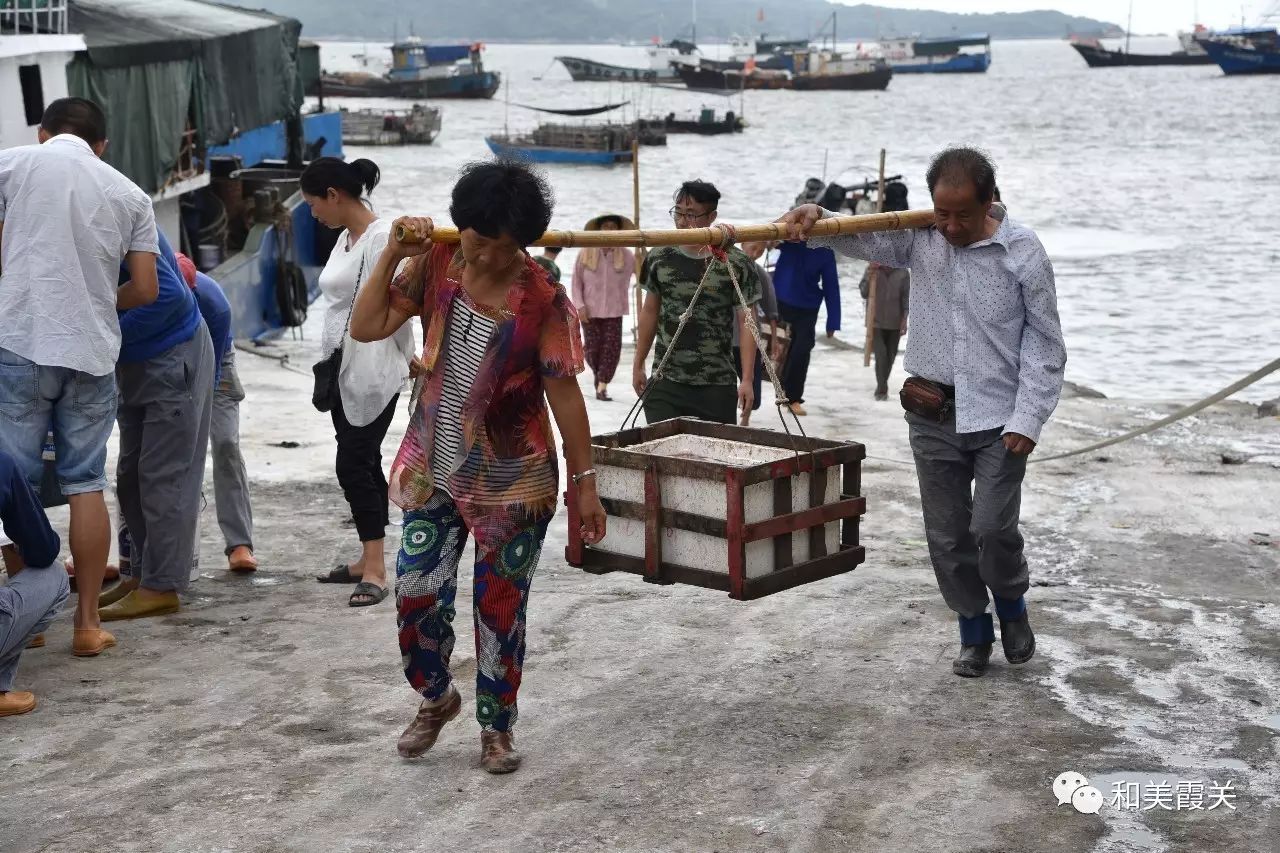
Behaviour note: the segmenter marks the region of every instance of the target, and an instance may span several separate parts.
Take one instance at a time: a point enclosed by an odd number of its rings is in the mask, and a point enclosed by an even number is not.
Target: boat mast
[[[1126,46],[1125,53],[1130,54],[1130,47],[1132,31],[1132,24],[1133,2],[1130,0],[1129,6],[1128,19],[1126,30]]]
[[[697,0],[692,0],[692,26],[691,33],[692,37],[691,40],[693,44],[697,45]]]

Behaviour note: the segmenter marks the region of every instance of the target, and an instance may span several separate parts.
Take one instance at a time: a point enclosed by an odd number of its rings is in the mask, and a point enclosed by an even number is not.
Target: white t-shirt
[[[328,298],[321,343],[323,356],[328,356],[341,344],[343,348],[342,364],[339,374],[339,390],[345,417],[353,426],[364,426],[374,421],[385,409],[393,396],[402,390],[409,375],[408,364],[416,352],[411,324],[406,322],[390,339],[367,343],[356,342],[344,333],[362,266],[361,287],[367,281],[389,239],[391,221],[378,219],[369,225],[357,241],[351,245],[349,231],[343,230],[319,278],[320,291]]]
[[[106,376],[114,371],[121,340],[115,302],[121,264],[129,251],[159,253],[158,237],[151,199],[133,182],[94,155],[88,143],[72,134],[61,134],[44,143],[0,151],[0,221],[3,225],[0,261],[0,347],[41,365],[68,368],[95,376]]]

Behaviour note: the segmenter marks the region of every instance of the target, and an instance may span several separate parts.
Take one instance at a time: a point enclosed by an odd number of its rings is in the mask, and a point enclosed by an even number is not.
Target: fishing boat
[[[1177,51],[1166,54],[1135,54],[1125,51],[1108,49],[1095,41],[1075,41],[1070,44],[1086,62],[1090,68],[1196,65],[1213,65],[1213,60],[1203,49],[1196,53],[1185,51]]]
[[[1199,44],[1226,75],[1280,74],[1280,47],[1277,30],[1273,28],[1233,30],[1199,39]]]
[[[805,51],[809,49],[810,40],[806,38],[772,38],[763,33],[757,37],[732,36],[729,47],[730,59],[726,61],[713,61],[713,65],[724,70],[743,70],[749,62],[757,69],[773,70],[793,70],[791,54],[797,51]]]
[[[1129,51],[1128,39],[1124,50],[1112,50],[1105,47],[1095,39],[1075,39],[1070,44],[1091,68],[1203,65],[1213,64],[1213,60],[1203,48],[1188,33],[1179,33],[1180,41],[1183,45],[1183,49],[1165,54],[1136,54]],[[1203,32],[1205,28],[1197,26],[1197,32]]]
[[[647,68],[620,66],[580,57],[559,56],[554,59],[565,67],[574,81],[624,81],[647,82],[673,82],[679,79],[673,67],[682,64],[696,64],[699,57],[698,47],[692,42],[677,39],[662,45],[652,45],[646,49],[651,65]]]
[[[849,59],[833,56],[820,55],[815,57],[810,71],[796,73],[793,78],[793,88],[800,91],[834,90],[855,91],[879,91],[887,88],[895,72],[891,66],[883,60]]]
[[[679,118],[676,113],[672,112],[665,116],[639,120],[640,128],[661,127],[666,134],[717,135],[739,133],[745,129],[745,123],[741,116],[730,110],[721,116],[713,108],[703,108],[696,118]]]
[[[631,125],[609,124],[591,125],[542,124],[528,134],[514,135],[507,133],[486,136],[485,143],[496,156],[513,158],[541,164],[567,164],[608,165],[629,162],[634,158],[632,144],[636,137],[636,128]]]
[[[409,109],[377,109],[343,110],[343,140],[345,144],[374,146],[395,145],[430,145],[438,135],[442,126],[442,114],[439,108],[415,104]]]
[[[325,73],[307,93],[314,95],[357,97],[383,97],[421,100],[446,98],[491,99],[500,87],[501,77],[499,73],[485,70],[483,62],[483,44],[426,45],[419,37],[411,36],[391,46],[392,67],[384,76],[365,72]]]
[[[990,34],[981,33],[965,36],[934,38],[890,38],[880,40],[873,49],[857,52],[861,58],[884,58],[896,73],[985,73],[991,65]]]
[[[689,89],[704,90],[737,91],[741,90],[792,89],[792,76],[789,71],[773,69],[733,70],[701,64],[697,67],[681,66],[676,69],[680,79]]]
[[[232,331],[238,339],[264,339],[302,324],[309,304],[318,294],[318,276],[335,241],[335,232],[321,227],[298,191],[297,179],[308,160],[321,154],[342,156],[342,114],[333,111],[302,115],[300,82],[309,79],[296,19],[194,0],[49,0],[14,5],[0,0],[0,79],[22,79],[23,86],[0,86],[0,147],[35,143],[37,126],[47,103],[68,95],[94,98],[113,117],[112,142],[104,158],[151,196],[158,226],[175,248],[186,253],[221,284],[232,309]],[[156,80],[181,79],[188,83],[155,98]]]
[[[846,59],[838,55],[798,52],[791,55],[793,64],[802,71],[765,70],[754,68],[735,71],[706,68],[679,68],[681,78],[688,88],[706,90],[755,90],[768,89],[874,91],[887,89],[894,71],[884,60]]]

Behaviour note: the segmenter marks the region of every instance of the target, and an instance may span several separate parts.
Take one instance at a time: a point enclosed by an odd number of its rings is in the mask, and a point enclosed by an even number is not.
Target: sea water
[[[510,90],[491,101],[443,101],[443,132],[432,147],[348,149],[347,157],[370,156],[382,166],[383,184],[373,196],[382,214],[429,214],[447,220],[449,193],[461,164],[488,156],[485,134],[529,129],[548,117],[515,106],[583,107],[630,100],[615,118],[694,112],[704,106],[741,111],[751,126],[733,137],[671,136],[667,146],[641,148],[641,223],[647,227],[671,227],[666,215],[674,188],[687,177],[714,181],[723,193],[719,216],[736,224],[770,220],[787,210],[809,176],[851,184],[875,177],[879,149],[888,149],[888,173],[905,175],[913,208],[929,205],[924,175],[931,154],[951,143],[978,144],[995,157],[1002,193],[1014,219],[1036,229],[1054,261],[1069,358],[1067,377],[1113,396],[1187,402],[1208,395],[1280,354],[1280,78],[1226,78],[1216,66],[1090,70],[1064,40],[994,43],[992,69],[985,75],[900,75],[882,92],[749,92],[729,98],[632,84],[572,82],[553,57],[567,53],[624,65],[647,65],[642,48],[601,45],[490,45],[485,64],[503,73]],[[632,213],[632,171],[629,167],[546,166],[557,199],[554,227],[574,229],[602,212]],[[861,343],[863,307],[856,290],[858,266],[845,266],[843,339]],[[328,69],[355,70],[360,43],[325,42],[321,54]],[[1238,396],[1255,402],[1280,396],[1280,374]],[[1173,39],[1134,39],[1134,51],[1175,50]],[[335,106],[409,105],[379,100],[328,99]],[[574,253],[566,251],[559,261],[568,281]]]

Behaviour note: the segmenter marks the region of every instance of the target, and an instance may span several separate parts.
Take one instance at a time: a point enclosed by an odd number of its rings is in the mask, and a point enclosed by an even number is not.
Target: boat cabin
[[[391,46],[392,64],[388,76],[393,80],[416,80],[428,77],[447,76],[462,72],[483,73],[483,45],[479,43],[440,45],[427,45],[419,37],[410,37]]]

